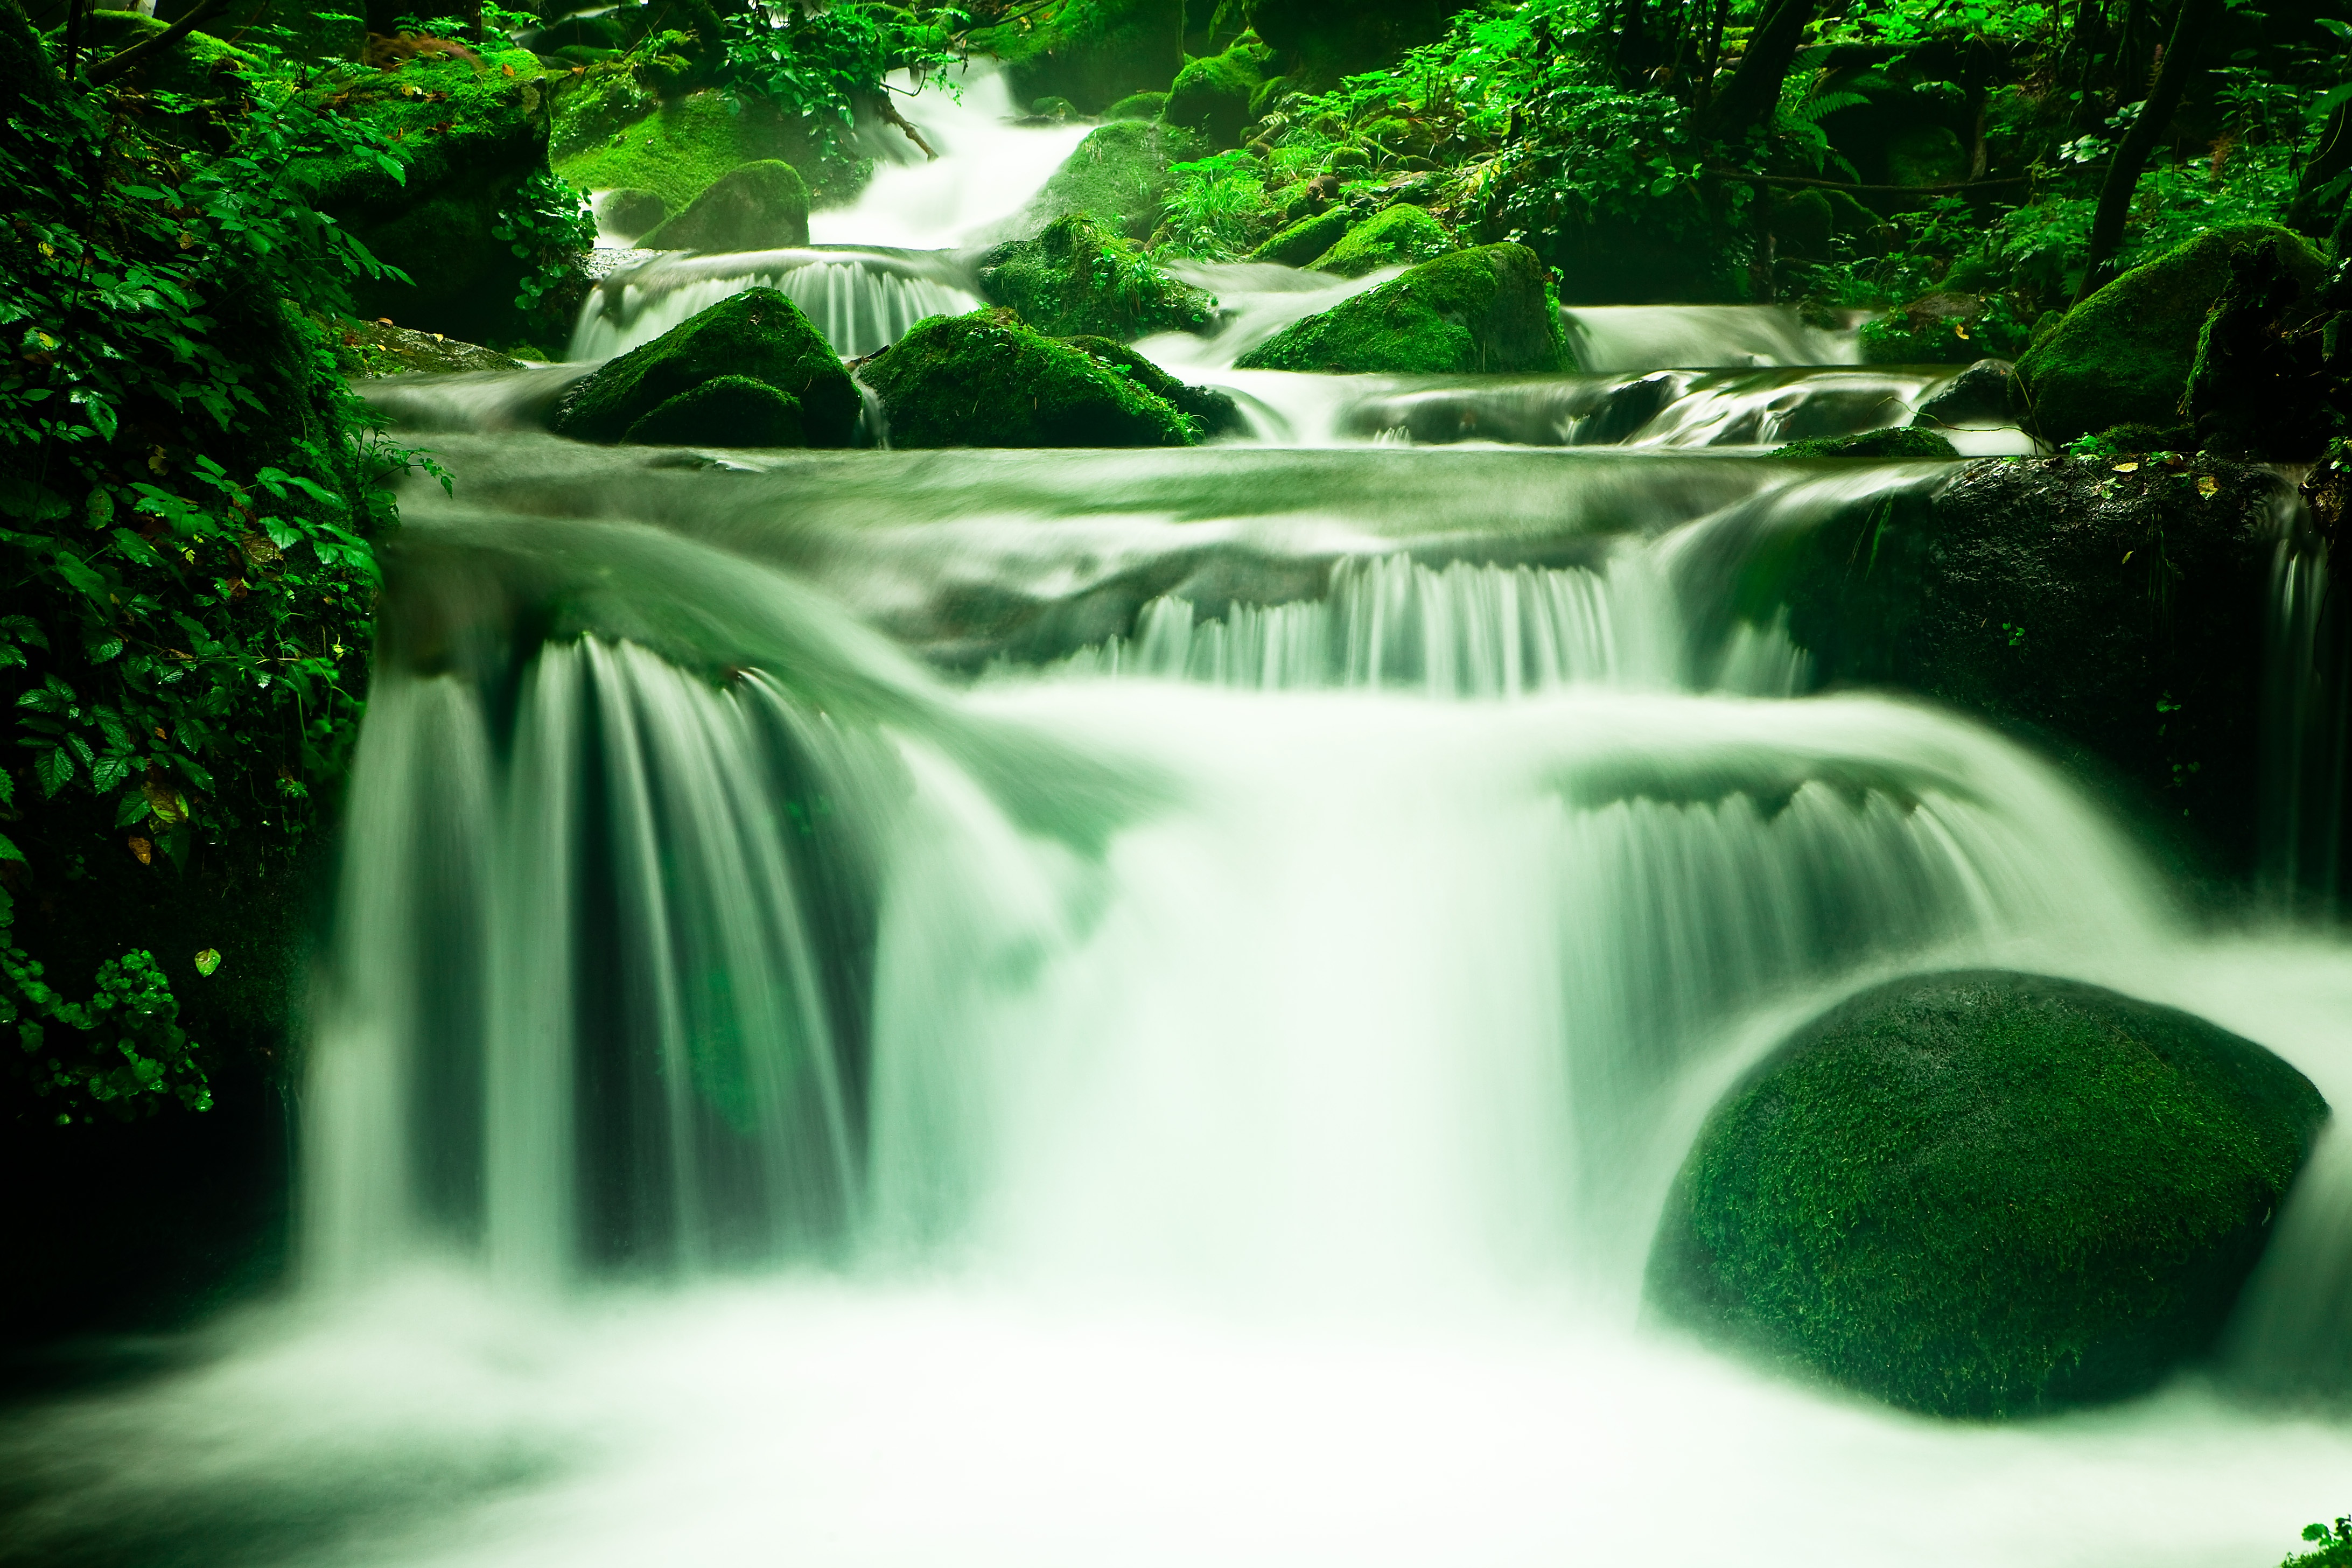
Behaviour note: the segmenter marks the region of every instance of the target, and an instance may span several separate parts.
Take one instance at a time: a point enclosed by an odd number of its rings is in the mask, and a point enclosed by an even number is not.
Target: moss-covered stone
[[[559,434],[606,443],[634,438],[640,422],[682,395],[719,378],[743,378],[760,383],[795,399],[806,445],[842,447],[853,438],[861,405],[856,387],[831,348],[789,298],[772,289],[747,289],[713,305],[654,341],[613,360],[575,385],[553,424]]]
[[[1454,253],[1415,268],[1402,277],[1294,323],[1236,362],[1243,368],[1343,373],[1452,374],[1469,372],[1551,372],[1570,366],[1542,266],[1526,247],[1507,243]]]
[[[707,188],[686,208],[639,237],[637,246],[644,249],[737,252],[805,246],[809,239],[809,195],[806,184],[790,163],[768,160],[747,163],[727,173]]]
[[[1337,205],[1303,218],[1282,229],[1251,254],[1249,260],[1302,268],[1327,253],[1345,237],[1356,219],[1348,207]]]
[[[542,337],[568,323],[541,320],[514,302],[534,258],[516,256],[508,216],[524,198],[524,182],[547,165],[551,104],[535,57],[522,50],[486,49],[478,58],[422,54],[396,68],[331,75],[314,89],[322,107],[363,121],[409,150],[403,177],[394,177],[368,156],[317,160],[303,170],[318,205],[410,280],[364,279],[352,287],[354,313],[473,342],[497,343]],[[557,294],[545,301],[550,311],[567,318],[572,303]]]
[[[1649,1273],[1651,1300],[1678,1321],[1907,1408],[1958,1417],[2017,1415],[2142,1392],[2210,1346],[2329,1108],[2300,1072],[2266,1050],[2199,1018],[2083,984],[1985,971],[1907,979],[1865,993],[1802,1028],[1718,1105],[1685,1166],[1661,1226]]]
[[[1034,331],[1003,311],[982,311],[964,316],[929,318],[859,369],[859,379],[881,400],[890,444],[898,447],[1040,447],[1191,446],[1202,439],[1199,426],[1126,374],[1079,350]]]
[[[440,335],[408,330],[379,321],[345,321],[334,324],[338,362],[347,376],[370,377],[410,374],[449,374],[517,370],[524,368],[517,359],[481,346]]]
[[[1084,214],[1106,229],[1137,241],[1149,237],[1158,220],[1159,210],[1171,185],[1171,164],[1197,156],[1205,148],[1194,135],[1164,124],[1123,120],[1091,132],[1047,182],[1023,216],[1024,224],[1037,229],[1066,215]]]
[[[1157,120],[1161,114],[1169,96],[1164,90],[1131,94],[1111,104],[1104,110],[1103,119],[1113,121],[1129,120],[1147,121]]]
[[[596,202],[596,213],[601,224],[610,231],[632,241],[656,228],[670,215],[667,203],[656,192],[633,187],[600,193]]]
[[[1889,183],[1907,186],[1937,186],[1960,183],[1968,177],[1969,157],[1958,135],[1948,124],[1931,123],[1908,126],[1891,138],[1886,146]]]
[[[2116,279],[2072,310],[2018,361],[2018,374],[2031,407],[2031,429],[2057,445],[2119,423],[2176,426],[2206,317],[2231,280],[2231,258],[2242,249],[2275,243],[2291,276],[2304,288],[2316,289],[2325,273],[2326,261],[2304,237],[2274,226],[2246,223],[2211,230]]]
[[[1438,220],[1420,207],[1401,204],[1388,207],[1350,230],[1311,264],[1311,269],[1352,278],[1391,267],[1411,267],[1437,258],[1458,248],[1452,236]]]
[[[1245,33],[1220,55],[1192,59],[1177,74],[1161,113],[1169,123],[1197,132],[1217,148],[1235,146],[1253,120],[1251,104],[1263,81],[1263,70],[1271,54],[1254,33]]]
[[[1051,337],[1093,334],[1124,341],[1161,331],[1201,331],[1211,323],[1215,302],[1206,292],[1179,281],[1152,264],[1137,243],[1106,232],[1086,216],[1074,215],[1055,221],[1034,240],[1013,242],[993,248],[983,257],[977,278],[982,294],[992,302],[1014,309],[1025,322]]]
[[[571,90],[602,95],[583,100],[570,133],[554,144],[552,167],[559,176],[583,191],[630,187],[654,190],[678,216],[725,174],[751,163],[782,162],[798,170],[815,167],[806,132],[756,100],[738,110],[720,90],[698,91],[656,107],[624,76]],[[584,134],[597,102],[608,103],[610,117],[617,119],[636,105],[636,113],[593,140]],[[828,190],[822,176],[815,181],[820,195],[847,194]],[[566,118],[574,116],[572,96],[566,94]]]
[[[2005,300],[1954,290],[1937,290],[1864,322],[1859,334],[1864,363],[1894,364],[1971,363],[1988,357],[2014,357],[2029,342],[2025,326],[2011,314]]]
[[[745,448],[799,447],[807,445],[798,399],[763,382],[741,375],[723,375],[701,383],[665,401],[631,425],[623,439],[637,445],[677,445]]]
[[[1787,443],[1768,455],[1776,458],[1842,458],[1881,459],[1956,459],[1961,455],[1948,438],[1932,431],[1916,427],[1896,427],[1837,437],[1816,437]]]
[[[1207,436],[1244,433],[1248,426],[1232,395],[1219,389],[1192,385],[1181,382],[1128,344],[1102,336],[1078,335],[1062,338],[1063,342],[1121,374],[1199,423],[1202,433]]]

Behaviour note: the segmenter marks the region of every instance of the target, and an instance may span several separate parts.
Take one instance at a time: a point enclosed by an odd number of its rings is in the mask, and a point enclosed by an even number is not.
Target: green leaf
[[[151,807],[143,794],[134,787],[126,792],[119,802],[114,825],[116,828],[129,826],[142,820],[151,814]]]
[[[22,519],[36,524],[58,521],[70,514],[71,508],[63,498],[41,484],[19,478],[0,478],[0,513]]]
[[[35,773],[45,796],[53,796],[73,777],[73,762],[71,754],[61,745],[37,753],[34,762]]]

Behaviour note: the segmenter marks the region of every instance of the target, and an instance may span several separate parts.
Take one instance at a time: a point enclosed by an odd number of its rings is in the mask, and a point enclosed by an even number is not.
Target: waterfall
[[[767,287],[787,294],[843,357],[858,357],[887,346],[917,321],[931,315],[963,313],[981,305],[967,271],[937,253],[889,251],[860,247],[797,249],[699,256],[664,256],[610,276],[593,292],[583,306],[568,354],[572,361],[599,361],[650,342],[698,312],[750,287]]]

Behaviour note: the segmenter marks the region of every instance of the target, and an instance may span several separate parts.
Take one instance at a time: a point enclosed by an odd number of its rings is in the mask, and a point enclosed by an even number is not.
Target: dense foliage
[[[61,81],[11,5],[0,9],[0,68],[12,84],[0,161],[16,208],[0,237],[0,320],[11,358],[0,378],[0,698],[13,715],[13,758],[0,772],[13,831],[0,844],[8,889],[16,896],[88,879],[94,857],[130,858],[157,875],[186,875],[205,854],[252,861],[290,855],[317,821],[320,792],[340,774],[361,700],[377,566],[368,539],[389,520],[371,472],[401,458],[373,444],[337,374],[321,314],[341,303],[344,280],[382,270],[366,250],[301,198],[299,173],[306,159],[371,157],[397,171],[399,152],[359,125],[309,106],[297,70],[256,39],[249,69],[213,79],[205,97]],[[99,965],[90,1001],[75,1003],[16,942],[10,895],[0,892],[0,1021],[15,1025],[20,1066],[61,1121],[100,1109],[136,1113],[167,1096],[202,1109],[208,1091],[152,955],[134,951]]]

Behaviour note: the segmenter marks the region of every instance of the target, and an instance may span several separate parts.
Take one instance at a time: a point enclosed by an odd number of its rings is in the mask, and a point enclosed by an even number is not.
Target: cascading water
[[[1743,591],[1753,563],[1847,510],[1944,483],[1948,464],[1815,465],[1647,449],[1778,439],[1806,406],[1885,424],[1939,373],[1756,367],[1748,317],[1726,321],[1713,370],[1630,363],[1583,383],[1618,390],[1543,417],[1591,421],[1664,369],[1649,411],[1569,451],[1404,443],[1125,453],[729,453],[575,447],[528,428],[493,377],[381,384],[378,405],[435,438],[458,485],[404,496],[305,1098],[304,1294],[215,1328],[210,1354],[173,1376],[34,1409],[0,1424],[13,1560],[75,1563],[913,1564],[1621,1563],[1679,1547],[1804,1568],[1884,1563],[2210,1568],[2276,1552],[2283,1525],[2339,1510],[2352,1433],[2240,1400],[2243,1389],[2346,1382],[2349,1154],[2329,1135],[2241,1315],[2227,1367],[2128,1406],[2007,1428],[1927,1423],[1787,1383],[1642,1326],[1638,1284],[1664,1186],[1715,1097],[1796,1020],[1883,974],[1984,962],[2079,975],[2192,1008],[2286,1053],[2341,1104],[2352,1089],[2352,960],[2315,938],[2232,943],[2198,936],[2126,837],[2052,765],[1961,716],[1870,693],[1815,693],[1807,652]],[[1265,407],[1367,406],[1444,391],[1294,376]],[[1154,348],[1208,379],[1226,338]],[[1447,395],[1489,421],[1513,389],[1462,384]]]

